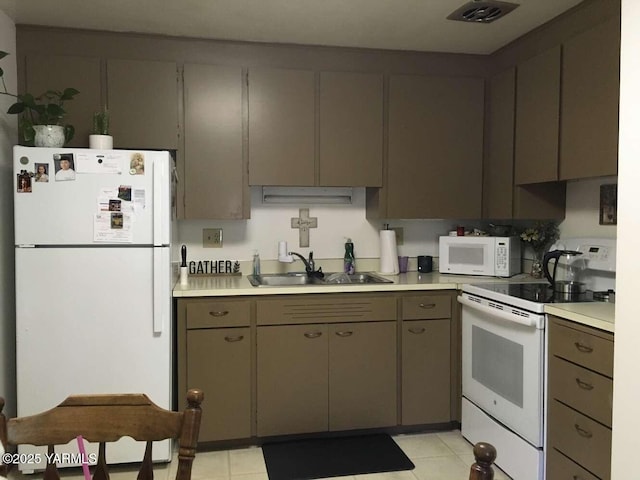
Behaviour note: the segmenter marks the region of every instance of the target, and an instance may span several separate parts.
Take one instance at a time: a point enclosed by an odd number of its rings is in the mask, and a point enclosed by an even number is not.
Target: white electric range
[[[493,444],[499,453],[496,464],[510,476],[519,480],[544,480],[544,447],[546,435],[545,414],[547,365],[544,305],[549,303],[590,302],[612,298],[615,287],[615,239],[568,239],[552,248],[580,250],[587,261],[587,293],[568,297],[554,293],[548,283],[510,283],[502,281],[463,285],[459,301],[462,305],[462,435],[471,442],[485,441]]]

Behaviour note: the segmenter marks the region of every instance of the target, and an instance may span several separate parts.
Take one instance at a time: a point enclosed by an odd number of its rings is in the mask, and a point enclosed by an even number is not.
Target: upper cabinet
[[[446,77],[403,75],[391,75],[389,87],[388,151],[386,185],[378,193],[372,189],[367,193],[367,216],[389,218],[479,218],[481,214],[484,95],[484,79],[467,77]]]
[[[382,186],[383,132],[383,78],[381,74],[329,72],[321,72],[320,76],[319,101],[319,186]]]
[[[567,41],[563,46],[561,135],[560,140],[560,180],[613,175],[617,175],[618,141],[619,70],[620,34],[620,18],[613,18]]]
[[[178,149],[178,96],[177,67],[174,62],[169,62],[109,59],[107,63],[107,101],[110,114],[111,134],[114,138],[114,147],[121,148]]]
[[[564,182],[549,182],[526,185],[513,185],[514,155],[514,141],[516,72],[514,66],[492,77],[489,82],[488,99],[486,106],[487,130],[487,146],[483,174],[483,218],[494,219],[563,219],[565,214],[566,186]]]
[[[559,45],[551,49],[525,61],[517,66],[516,122],[515,129],[515,185],[554,181],[558,179],[558,152],[560,101],[560,84],[561,50]]]
[[[240,67],[229,66],[184,64],[184,113],[185,117],[184,132],[185,139],[184,212],[186,219],[238,219],[249,218],[248,186],[246,179],[246,163],[243,153],[243,72]]]
[[[249,185],[314,186],[382,186],[383,83],[381,74],[330,72],[318,73],[302,70],[251,68],[249,72],[248,90],[249,104]]]
[[[315,75],[313,71],[257,68],[251,68],[249,72],[248,88],[249,92],[249,185],[311,186],[315,184]]]
[[[67,146],[72,147],[87,147],[89,136],[92,132],[93,120],[93,112],[99,110],[102,106],[100,88],[101,83],[100,72],[100,58],[67,56],[30,54],[26,58],[26,91],[37,96],[49,90],[63,90],[70,87],[77,89],[80,93],[72,100],[65,103],[63,107],[68,113],[63,119],[63,123],[72,125],[75,129],[75,136]]]

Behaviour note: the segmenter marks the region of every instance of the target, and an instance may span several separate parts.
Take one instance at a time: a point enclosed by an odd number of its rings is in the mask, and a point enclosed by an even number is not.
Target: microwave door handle
[[[461,295],[459,295],[456,300],[463,305],[476,310],[501,319],[511,322],[519,323],[520,324],[531,327],[537,327],[537,323],[535,319],[521,317],[516,315],[479,304]]]

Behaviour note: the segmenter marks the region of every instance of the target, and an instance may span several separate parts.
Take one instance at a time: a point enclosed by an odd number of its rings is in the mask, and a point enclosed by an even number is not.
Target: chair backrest
[[[158,407],[144,394],[71,395],[55,408],[33,416],[12,418],[7,421],[2,411],[5,399],[0,398],[0,439],[7,450],[19,445],[47,446],[49,455],[55,452],[54,445],[65,445],[80,435],[87,441],[99,443],[98,457],[93,476],[93,480],[105,480],[109,479],[106,458],[106,442],[112,442],[124,437],[130,437],[138,441],[148,442],[137,480],[152,480],[152,442],[172,438],[179,439],[179,461],[176,480],[189,480],[198,437],[201,418],[201,403],[204,397],[203,392],[194,388],[187,393],[187,406],[184,412],[174,412]],[[59,480],[55,461],[47,464],[43,480]],[[5,465],[0,474],[7,474]]]
[[[493,480],[494,476],[492,465],[496,458],[497,454],[495,447],[489,443],[479,442],[474,445],[473,453],[475,458],[475,463],[471,466],[469,480]]]

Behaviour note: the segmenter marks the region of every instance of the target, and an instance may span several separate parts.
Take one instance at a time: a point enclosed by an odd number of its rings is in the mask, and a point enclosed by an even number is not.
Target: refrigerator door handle
[[[170,156],[168,152],[161,152],[162,154],[155,157],[159,160],[154,162],[153,177],[153,201],[154,205],[153,214],[153,246],[165,246],[170,244],[170,224],[171,220],[170,191]]]
[[[170,249],[167,247],[153,248],[153,334],[163,334],[166,327],[170,325],[170,307],[171,303],[170,298],[171,294],[170,281]]]

